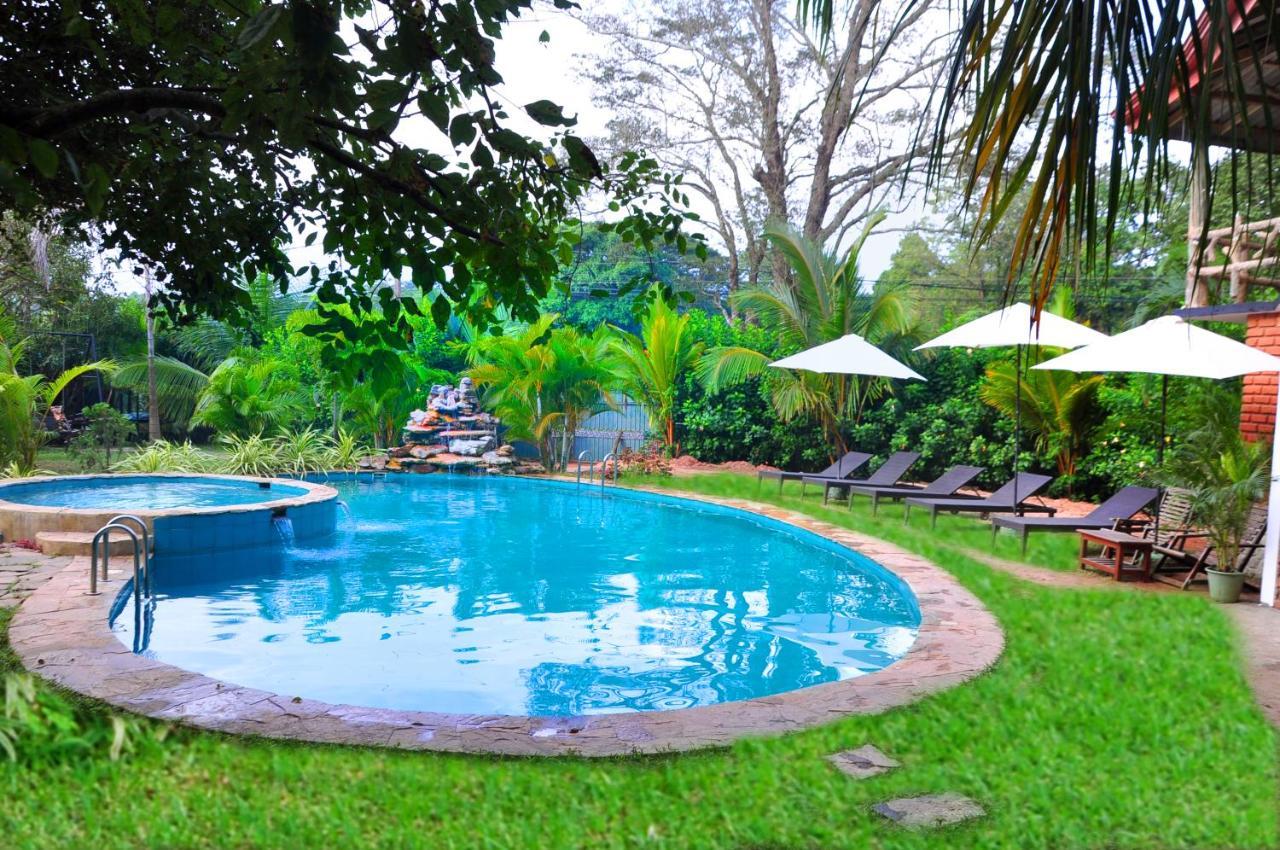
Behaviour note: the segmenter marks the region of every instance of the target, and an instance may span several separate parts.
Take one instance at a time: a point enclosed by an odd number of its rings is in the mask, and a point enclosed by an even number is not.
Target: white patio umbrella
[[[837,339],[800,352],[770,363],[772,367],[801,370],[827,374],[842,374],[905,379],[925,380],[921,375],[879,349],[858,335],[851,333]]]
[[[1163,455],[1167,382],[1169,375],[1221,379],[1259,372],[1280,372],[1280,358],[1194,325],[1177,316],[1166,316],[1032,367],[1038,369],[1084,372],[1131,372],[1162,375],[1161,438],[1160,451]],[[1276,586],[1276,561],[1280,545],[1280,438],[1273,438],[1272,470],[1264,554],[1262,599],[1265,604],[1273,604]],[[1280,397],[1277,393],[1277,422],[1280,423]]]
[[[850,333],[840,338],[811,348],[770,363],[773,367],[804,370],[818,373],[859,375],[905,379],[925,380],[921,375],[868,342],[859,335]]]
[[[1038,323],[1033,323],[1033,312],[1030,305],[1020,302],[957,327],[917,347],[916,350],[945,347],[982,348],[1015,346],[1015,374],[1019,379],[1015,385],[1015,401],[1014,470],[1016,474],[1020,455],[1021,425],[1021,380],[1023,349],[1028,346],[1043,346],[1072,349],[1106,339],[1106,336],[1085,326],[1043,310]],[[1017,498],[1015,477],[1015,503]]]

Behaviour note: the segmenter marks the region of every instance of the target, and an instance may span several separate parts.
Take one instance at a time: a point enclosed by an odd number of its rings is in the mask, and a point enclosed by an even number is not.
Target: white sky
[[[506,83],[500,91],[514,115],[523,104],[542,98],[550,99],[564,107],[565,114],[577,116],[579,124],[577,128],[584,137],[605,136],[610,114],[593,103],[589,84],[578,76],[577,70],[602,48],[603,40],[570,14],[539,3],[532,13],[505,27],[503,39],[497,44],[497,66]],[[888,217],[867,242],[860,257],[862,277],[873,281],[887,267],[905,229],[926,215],[925,205],[917,199],[900,213]],[[544,30],[550,35],[550,42],[543,44],[538,40]],[[693,210],[709,216],[709,209],[699,209],[695,202]],[[521,129],[532,131],[535,125],[528,121]]]
[[[524,115],[523,104],[544,98],[560,104],[567,115],[578,117],[577,132],[587,138],[605,136],[610,115],[592,102],[589,84],[578,76],[577,70],[603,47],[603,40],[570,14],[553,9],[549,4],[538,4],[533,10],[504,28],[504,37],[497,42],[497,66],[505,82],[496,92],[508,108],[513,128],[537,136],[545,136],[546,132]],[[904,230],[926,215],[924,205],[916,200],[902,212],[889,217],[868,241],[861,256],[863,279],[874,280],[886,268]],[[110,271],[118,289],[125,292],[141,292],[141,280],[104,257],[102,266]],[[305,248],[300,237],[287,251],[295,262],[322,259],[319,239],[312,248]],[[400,129],[408,137],[419,136],[420,129],[408,122]],[[435,147],[435,139],[413,138],[413,143]],[[545,30],[551,38],[548,43],[540,43],[540,36]],[[704,215],[709,211],[698,209],[695,203],[694,209]]]

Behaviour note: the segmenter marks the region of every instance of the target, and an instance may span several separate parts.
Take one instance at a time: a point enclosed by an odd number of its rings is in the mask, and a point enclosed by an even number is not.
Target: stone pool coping
[[[876,673],[760,698],[678,710],[570,717],[533,717],[448,714],[339,705],[262,691],[220,681],[132,653],[110,630],[107,617],[117,594],[85,595],[88,558],[76,558],[23,603],[9,625],[9,641],[26,668],[57,684],[132,712],[214,731],[300,741],[470,753],[552,756],[605,756],[673,752],[730,744],[740,738],[797,731],[848,715],[880,713],[968,681],[996,664],[1005,640],[995,617],[948,573],[924,559],[885,542],[792,512],[755,502],[672,493],[656,488],[635,489],[730,507],[795,525],[875,560],[905,581],[916,597],[922,617],[916,642],[903,658]]]
[[[0,528],[9,540],[34,539],[39,532],[71,532],[94,533],[112,518],[126,512],[134,514],[145,522],[152,533],[155,519],[169,517],[223,515],[302,506],[337,498],[337,491],[328,485],[297,479],[273,478],[211,473],[162,472],[129,472],[74,475],[40,476],[0,481]],[[151,509],[139,508],[123,508],[107,510],[96,508],[71,508],[10,501],[4,498],[6,491],[27,485],[58,481],[120,480],[125,478],[160,479],[206,479],[264,484],[301,489],[304,493],[266,501],[224,505]]]

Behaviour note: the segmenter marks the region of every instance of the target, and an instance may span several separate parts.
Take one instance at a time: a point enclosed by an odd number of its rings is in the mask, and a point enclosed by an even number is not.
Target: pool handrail
[[[151,576],[150,556],[151,552],[150,535],[146,523],[138,516],[131,514],[119,514],[108,520],[108,525],[126,522],[136,523],[141,532],[142,542],[142,556],[143,572],[147,594],[150,595],[152,581]]]
[[[105,540],[105,544],[102,554],[101,580],[108,581],[108,568],[110,552],[110,533],[114,528],[126,532],[133,544],[134,568],[134,591],[135,603],[140,603],[141,599],[139,545],[138,537],[135,531],[127,525],[116,523],[108,523],[98,530],[91,541],[91,562],[89,595],[100,595],[97,588],[98,580],[99,544]]]

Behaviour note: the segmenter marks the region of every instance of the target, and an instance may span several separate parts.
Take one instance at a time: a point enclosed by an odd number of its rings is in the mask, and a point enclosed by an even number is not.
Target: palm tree
[[[538,443],[544,463],[550,469],[566,470],[573,436],[582,422],[595,413],[614,404],[610,393],[615,379],[609,367],[609,329],[604,325],[588,336],[571,327],[552,328],[559,315],[552,313],[512,335],[479,337],[469,345],[468,360],[473,364],[467,373],[478,386],[486,389],[484,403],[506,423],[512,436]]]
[[[1274,192],[1270,181],[1251,182],[1235,167],[1224,170],[1230,185],[1213,189],[1215,177],[1207,166],[1209,144],[1227,144],[1269,155],[1279,152],[1273,128],[1280,118],[1266,84],[1248,82],[1273,63],[1279,19],[1275,2],[1260,2],[1249,8],[1238,0],[1125,2],[1025,0],[963,0],[953,14],[958,25],[936,97],[933,124],[929,178],[934,185],[948,181],[959,166],[965,194],[978,210],[974,239],[985,243],[1020,191],[1028,190],[1010,259],[1009,286],[1029,272],[1032,303],[1046,306],[1055,281],[1068,276],[1075,258],[1094,268],[1099,250],[1108,255],[1116,219],[1139,182],[1144,196],[1155,197],[1154,187],[1169,177],[1169,132],[1176,122],[1177,137],[1190,141],[1207,197],[1226,195],[1233,214],[1251,199]],[[823,34],[832,33],[836,0],[798,0],[799,12]],[[1240,19],[1250,19],[1259,51],[1243,55],[1233,35]],[[900,19],[909,19],[926,0],[907,0]],[[1210,68],[1214,83],[1199,85],[1205,67]],[[1243,125],[1259,129],[1249,139]]]
[[[154,392],[160,420],[171,425],[184,426],[189,422],[198,399],[209,381],[209,375],[194,366],[175,358],[159,355],[153,357],[131,360],[122,364],[112,376],[112,382],[115,386],[133,388],[150,384],[149,371],[154,377]]]
[[[769,225],[765,236],[788,261],[793,273],[790,282],[776,280],[767,286],[741,290],[730,297],[735,310],[753,315],[777,340],[781,352],[791,353],[856,333],[880,347],[901,352],[913,341],[914,329],[907,300],[899,289],[879,288],[869,293],[863,290],[857,270],[859,254],[872,228],[883,218],[879,215],[870,222],[843,258],[824,252],[821,245],[785,225]],[[787,370],[767,370],[771,356],[745,347],[726,346],[710,349],[695,367],[699,377],[711,392],[763,375],[773,412],[785,421],[812,415],[820,421],[829,444],[842,452],[846,446],[838,425],[842,419],[859,418],[866,404],[889,391],[890,385],[883,379]]]
[[[678,385],[681,375],[700,359],[705,345],[700,342],[691,342],[686,332],[690,319],[687,314],[681,317],[656,289],[649,293],[649,309],[643,318],[638,336],[619,329],[610,344],[612,368],[617,377],[620,390],[647,409],[651,430],[660,434],[669,453],[675,448],[674,415]]]
[[[1090,429],[1094,423],[1098,390],[1104,382],[1104,375],[1085,376],[1074,372],[1055,370],[1038,370],[1030,367],[1064,353],[1058,349],[1043,348],[1027,354],[1025,363],[1021,363],[1022,375],[1017,374],[1018,361],[998,363],[989,367],[979,393],[983,401],[1011,419],[1019,414],[1019,391],[1021,392],[1021,425],[1035,437],[1037,451],[1054,456],[1059,476],[1065,478],[1069,493],[1078,460],[1086,449]],[[1050,311],[1069,320],[1076,318],[1069,291],[1058,290]]]

